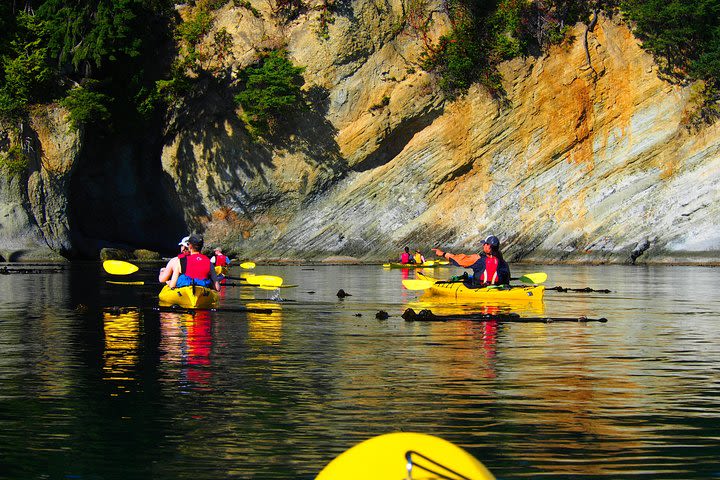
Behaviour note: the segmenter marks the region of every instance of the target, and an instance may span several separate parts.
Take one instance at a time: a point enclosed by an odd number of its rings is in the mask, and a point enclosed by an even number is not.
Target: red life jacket
[[[203,280],[211,278],[210,273],[212,266],[209,258],[203,254],[197,253],[195,254],[188,254],[185,258],[181,259],[181,269],[184,274],[192,279]],[[183,267],[182,263],[186,263]]]
[[[485,262],[485,269],[482,276],[482,283],[489,284],[496,284],[498,281],[498,275],[497,271],[499,263],[499,259],[496,257],[491,257],[487,256]]]
[[[409,253],[403,252],[401,255],[401,262],[402,264],[406,264],[410,263],[410,259],[411,257]]]
[[[227,256],[221,254],[215,256],[215,266],[223,266],[227,265]]]

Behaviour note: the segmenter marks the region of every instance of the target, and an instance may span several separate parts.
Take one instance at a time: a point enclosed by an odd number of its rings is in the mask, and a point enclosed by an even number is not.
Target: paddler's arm
[[[171,289],[175,289],[180,273],[180,269],[178,264],[177,268],[173,268],[172,276],[170,280],[166,283]]]
[[[171,278],[173,273],[176,269],[176,264],[178,260],[176,256],[168,261],[166,267],[160,269],[159,278],[158,276],[158,281],[162,283],[167,283]]]
[[[443,257],[451,261],[454,265],[465,268],[470,268],[480,259],[480,255],[476,254],[469,255],[463,254],[453,254],[448,252],[444,252],[439,249],[435,248],[431,250],[433,250],[437,256]]]

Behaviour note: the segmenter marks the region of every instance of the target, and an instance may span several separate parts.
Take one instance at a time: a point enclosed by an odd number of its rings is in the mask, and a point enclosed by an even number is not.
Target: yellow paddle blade
[[[527,284],[540,284],[544,283],[547,279],[547,273],[543,272],[534,273],[526,274],[519,278],[520,281]]]
[[[131,274],[138,271],[138,267],[128,262],[117,260],[107,260],[103,262],[103,267],[107,273],[115,275],[126,275]]]
[[[291,288],[295,288],[299,286],[300,285],[295,284],[295,285],[282,284],[284,285],[274,286],[268,285],[262,284],[264,285],[252,285],[254,286],[261,289],[268,290],[273,290]]]
[[[249,262],[244,262],[240,264],[240,267],[244,269],[254,269],[256,265],[254,262],[248,261]]]
[[[246,273],[245,278],[248,284],[257,286],[278,288],[282,285],[283,281],[282,277],[267,275],[247,275]]]
[[[434,281],[417,279],[405,279],[401,281],[407,290],[424,290],[429,288],[435,283]]]
[[[146,283],[143,281],[133,281],[129,282],[117,281],[111,281],[109,280],[105,282],[109,284],[122,285],[143,285]]]

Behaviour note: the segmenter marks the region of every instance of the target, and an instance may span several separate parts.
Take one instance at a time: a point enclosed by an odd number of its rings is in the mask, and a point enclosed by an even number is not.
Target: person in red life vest
[[[509,266],[502,256],[499,239],[495,236],[491,235],[484,241],[482,254],[474,254],[470,255],[462,254],[453,254],[448,252],[444,252],[437,248],[432,249],[437,256],[444,257],[451,261],[451,264],[473,270],[472,283],[476,285],[501,284],[509,284],[511,275]]]
[[[159,282],[163,283],[167,283],[172,277],[175,271],[180,272],[180,264],[179,259],[185,257],[189,252],[189,248],[188,241],[190,237],[186,236],[177,244],[180,248],[180,252],[178,256],[171,258],[165,267],[160,269],[159,278]]]
[[[414,258],[412,254],[411,254],[408,246],[406,246],[403,253],[401,254],[400,259],[400,263],[403,264],[407,264],[414,263]]]
[[[189,252],[187,256],[179,259],[180,267],[180,272],[174,272],[168,284],[172,288],[195,285],[213,288],[219,291],[220,287],[219,279],[208,257],[200,253],[204,243],[202,237],[195,235],[191,235],[188,241]]]
[[[224,277],[228,274],[228,269],[231,259],[223,254],[221,247],[216,247],[214,250],[214,255],[209,259],[213,265],[213,267],[221,280],[221,284],[225,284],[226,281]]]
[[[223,255],[221,247],[216,247],[214,250],[214,255],[210,258],[211,263],[215,266],[219,266],[221,267],[230,265],[231,259],[224,255]]]

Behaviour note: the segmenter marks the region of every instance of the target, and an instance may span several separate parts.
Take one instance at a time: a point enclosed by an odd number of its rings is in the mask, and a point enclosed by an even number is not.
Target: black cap
[[[499,247],[500,243],[499,239],[495,236],[491,235],[489,236],[488,236],[484,242],[484,244],[488,244],[492,246],[493,247]]]
[[[205,243],[202,236],[193,234],[188,239],[188,243],[195,246],[201,246]]]

